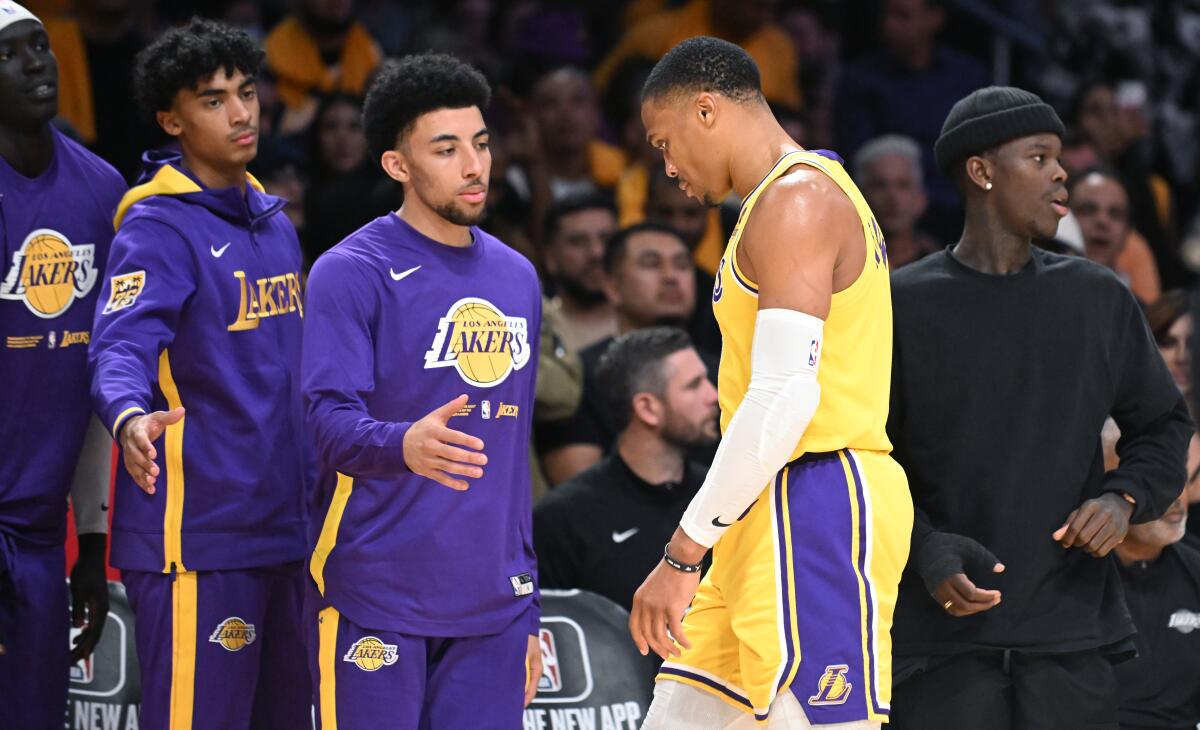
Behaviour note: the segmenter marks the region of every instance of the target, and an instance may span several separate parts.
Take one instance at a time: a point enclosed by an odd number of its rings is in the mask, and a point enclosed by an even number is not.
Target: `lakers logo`
[[[507,317],[496,307],[486,300],[475,298],[463,298],[451,305],[446,316],[441,319],[430,349],[425,354],[425,368],[454,367],[466,383],[481,387],[493,387],[503,382],[511,372],[523,368],[530,358],[526,318],[520,317]]]
[[[723,289],[722,278],[725,261],[725,258],[722,258],[719,263],[716,273],[712,298],[713,303],[719,302],[723,294]]]
[[[849,669],[848,665],[828,665],[818,682],[818,690],[816,695],[808,698],[808,704],[813,706],[836,705],[844,704],[848,700],[853,686],[845,676]]]
[[[343,659],[344,661],[354,663],[362,670],[372,672],[379,670],[382,666],[390,666],[398,660],[397,645],[385,644],[378,637],[368,636],[355,642],[349,649]]]
[[[94,263],[94,248],[92,244],[72,245],[64,235],[51,229],[38,229],[29,234],[13,256],[12,265],[0,286],[0,299],[23,301],[30,312],[41,318],[48,319],[54,318],[66,311],[75,300],[87,296],[95,284],[97,273]]]
[[[254,643],[256,637],[255,626],[247,623],[237,616],[227,618],[219,624],[209,637],[209,642],[218,644],[228,651],[233,652],[239,651],[248,645]]]

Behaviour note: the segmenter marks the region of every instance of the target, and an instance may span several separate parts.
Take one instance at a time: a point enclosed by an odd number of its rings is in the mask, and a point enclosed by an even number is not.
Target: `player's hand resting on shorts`
[[[691,645],[682,628],[682,619],[696,592],[701,576],[700,572],[686,573],[670,566],[661,560],[635,593],[629,623],[631,635],[640,653],[645,657],[650,649],[665,660],[681,654],[679,646],[690,649]],[[708,550],[687,536],[682,529],[677,528],[669,543],[672,557],[686,563],[699,563]]]
[[[168,426],[176,424],[184,417],[185,411],[183,407],[178,407],[168,412],[160,411],[130,417],[121,428],[119,438],[125,467],[136,485],[148,494],[154,494],[156,480],[160,470],[155,461],[157,452],[153,444],[162,436]]]
[[[482,477],[487,458],[482,452],[485,443],[478,438],[447,427],[448,422],[468,402],[468,396],[464,394],[433,411],[411,425],[403,437],[403,454],[406,465],[415,473],[433,480],[449,488],[461,491],[469,488],[468,482],[453,475],[475,478]]]
[[[1065,548],[1078,547],[1095,557],[1103,557],[1124,540],[1129,527],[1129,522],[1134,506],[1116,493],[1106,492],[1100,496],[1086,501],[1069,515],[1063,525],[1051,536]]]
[[[932,597],[951,615],[958,617],[971,615],[989,610],[1001,602],[1001,591],[979,588],[965,575],[968,567],[995,573],[1003,572],[1005,566],[985,547],[969,537],[947,532],[933,532],[927,537],[916,558],[917,569]]]

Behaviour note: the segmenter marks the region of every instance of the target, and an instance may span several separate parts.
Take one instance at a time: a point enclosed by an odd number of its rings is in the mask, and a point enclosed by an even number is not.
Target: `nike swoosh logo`
[[[398,273],[393,269],[388,270],[393,281],[399,281],[403,279],[419,269],[422,266],[416,266],[405,271]]]
[[[714,517],[712,520],[712,526],[720,528],[730,527],[734,523],[724,523],[719,520],[719,517]]]
[[[210,252],[214,258],[220,258],[231,244],[231,242],[227,242],[225,245],[218,249],[210,245]]]
[[[613,542],[619,544],[624,542],[630,538],[641,529],[636,527],[622,532],[613,531],[612,536]]]

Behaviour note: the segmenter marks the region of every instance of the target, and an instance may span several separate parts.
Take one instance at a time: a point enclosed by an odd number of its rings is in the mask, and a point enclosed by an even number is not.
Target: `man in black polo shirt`
[[[1124,537],[1129,526],[1161,517],[1183,489],[1185,452],[1193,428],[1183,399],[1161,359],[1136,300],[1113,272],[1084,259],[1056,255],[1031,246],[1031,239],[1052,237],[1066,209],[1065,173],[1060,165],[1062,123],[1035,94],[1008,87],[988,87],[961,100],[950,112],[935,149],[939,164],[966,198],[966,223],[958,244],[904,268],[893,276],[894,336],[892,404],[888,426],[896,458],[908,474],[915,510],[912,551],[895,608],[892,726],[898,730],[1117,728],[1116,684],[1110,659],[1131,652],[1133,631],[1114,561],[1103,559]],[[1119,468],[1104,474],[1100,430],[1110,414],[1122,431]]]
[[[678,328],[654,327],[632,331],[615,339],[601,358],[597,370],[598,391],[619,430],[614,447],[603,460],[549,492],[533,510],[533,541],[539,568],[539,584],[544,588],[579,588],[599,593],[628,609],[643,578],[662,558],[662,552],[689,503],[704,480],[706,467],[687,460],[688,448],[713,445],[717,438],[717,393],[687,334]]]

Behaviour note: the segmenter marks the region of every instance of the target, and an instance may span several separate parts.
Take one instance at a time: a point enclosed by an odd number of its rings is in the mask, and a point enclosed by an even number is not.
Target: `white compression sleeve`
[[[113,438],[94,414],[90,420],[74,474],[70,494],[74,515],[77,535],[100,533],[107,533],[108,521],[107,507],[112,463]]]
[[[705,547],[711,547],[749,508],[788,460],[812,418],[819,402],[818,371],[824,321],[807,314],[788,309],[767,309],[758,311],[751,357],[751,377],[747,392],[728,425],[704,483],[684,514],[680,525],[688,536]]]

